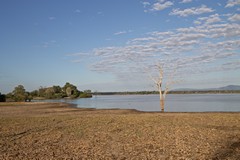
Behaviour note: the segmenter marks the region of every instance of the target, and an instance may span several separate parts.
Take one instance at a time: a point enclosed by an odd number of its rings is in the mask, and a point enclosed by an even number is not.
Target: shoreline
[[[131,109],[113,108],[84,108],[78,107],[77,108],[78,104],[69,103],[65,102],[0,102],[0,107],[8,107],[24,106],[28,106],[35,105],[33,106],[40,105],[54,105],[61,106],[63,110],[64,108],[70,108],[75,109],[81,111],[102,111],[122,111],[120,110],[125,111],[143,113],[151,113],[156,114],[160,113],[165,114],[175,114],[179,113],[179,114],[183,113],[190,114],[211,114],[220,113],[218,114],[224,113],[235,114],[239,114],[240,112],[240,111],[208,111],[194,112],[188,111],[190,112],[183,111],[185,112],[179,112],[163,111],[165,112],[157,111],[143,111],[135,109]]]
[[[171,91],[167,94],[183,94],[181,95],[190,94],[240,94],[240,90],[232,90],[222,91],[216,90],[204,91],[195,90],[191,91]],[[93,96],[102,95],[152,95],[159,94],[159,92],[157,91],[135,91],[131,92],[125,91],[127,92],[99,92],[94,94],[93,92],[92,94]]]

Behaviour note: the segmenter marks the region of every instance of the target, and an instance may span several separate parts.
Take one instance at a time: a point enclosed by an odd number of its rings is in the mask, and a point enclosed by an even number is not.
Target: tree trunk
[[[160,86],[158,86],[159,94],[160,102],[160,106],[161,112],[164,112],[164,98],[162,94],[162,91]]]
[[[160,101],[161,112],[164,112],[164,100],[163,97]]]

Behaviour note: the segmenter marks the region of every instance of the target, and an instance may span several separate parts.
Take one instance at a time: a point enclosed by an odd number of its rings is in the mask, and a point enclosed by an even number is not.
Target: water
[[[170,94],[166,96],[165,107],[165,111],[172,112],[240,112],[240,94]],[[93,98],[68,100],[70,99],[52,100],[46,100],[53,102],[65,102],[70,103],[77,104],[77,107],[82,108],[88,108],[107,109],[111,108],[130,109],[134,109],[142,111],[160,111],[159,100],[159,95],[100,95],[96,96],[93,96]]]

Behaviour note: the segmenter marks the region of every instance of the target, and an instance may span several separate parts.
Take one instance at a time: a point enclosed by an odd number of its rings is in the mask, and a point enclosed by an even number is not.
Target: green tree
[[[45,90],[45,94],[44,97],[48,99],[49,99],[55,98],[55,92],[53,88],[54,87],[50,87]]]
[[[56,94],[62,93],[62,88],[59,86],[55,86],[51,87],[53,88],[55,94],[58,93]]]
[[[52,87],[54,91],[54,98],[63,98],[64,97],[64,93],[61,87],[59,86],[54,86]]]
[[[91,98],[92,96],[92,94],[90,93],[83,92],[79,94],[81,95],[78,97],[83,98]]]
[[[35,91],[30,92],[30,95],[33,97],[38,97],[38,90],[33,90]]]
[[[77,98],[79,96],[80,92],[77,88],[77,87],[73,85],[68,82],[67,82],[62,89],[63,91],[66,95],[67,96],[71,98]]]
[[[82,98],[91,98],[92,96],[91,90],[83,90],[85,91],[81,92],[79,97]]]
[[[13,95],[11,91],[10,93],[6,94],[6,101],[14,101]]]
[[[62,89],[64,93],[66,93],[66,89],[69,87],[70,87],[74,86],[68,82],[66,82],[66,83],[63,87]]]
[[[91,93],[91,90],[84,90],[84,93]]]
[[[72,96],[73,92],[73,91],[72,87],[67,87],[66,89],[66,93],[68,97]]]
[[[25,90],[23,85],[19,85],[16,87],[15,88],[13,92],[13,99],[16,101],[26,101],[28,96]]]
[[[46,88],[45,88],[41,86],[38,91],[38,96],[41,97],[45,97],[45,94]]]
[[[28,97],[24,100],[27,101],[32,102],[30,101],[34,98],[33,97],[30,92],[26,92],[25,95]]]

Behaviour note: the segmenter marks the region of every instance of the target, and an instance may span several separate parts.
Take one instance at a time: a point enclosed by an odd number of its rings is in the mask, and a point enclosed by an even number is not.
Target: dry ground
[[[0,103],[0,159],[100,159],[196,159],[240,159],[240,113],[149,113],[139,112],[132,110],[108,110],[78,109],[71,107],[67,104],[61,103]]]

